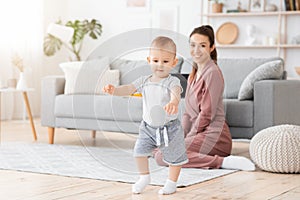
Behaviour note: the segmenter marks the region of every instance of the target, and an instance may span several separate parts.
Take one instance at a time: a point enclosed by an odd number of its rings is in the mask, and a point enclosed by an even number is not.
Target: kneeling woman
[[[188,83],[185,98],[185,113],[183,114],[182,123],[184,130],[186,148],[189,162],[182,166],[186,168],[220,168],[244,170],[250,171],[255,170],[254,164],[247,158],[239,156],[230,156],[232,145],[232,140],[228,125],[225,120],[225,115],[223,103],[224,79],[221,71],[217,64],[217,52],[215,46],[214,31],[211,26],[206,25],[194,29],[190,36],[190,53],[193,60],[193,67],[188,79]],[[154,155],[156,160],[159,165],[166,165],[163,161],[161,152],[157,151]]]

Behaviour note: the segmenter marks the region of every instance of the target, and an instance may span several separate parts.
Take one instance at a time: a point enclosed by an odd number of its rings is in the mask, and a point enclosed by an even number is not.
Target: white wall
[[[28,94],[33,114],[39,113],[40,103],[40,82],[42,62],[42,43],[43,39],[42,36],[43,26],[42,28],[43,20],[43,1],[35,0],[22,1],[16,0],[12,0],[8,2],[0,1],[0,23],[2,27],[2,31],[0,45],[0,78],[2,87],[7,87],[8,78],[19,78],[20,71],[12,64],[12,56],[18,54],[23,60],[24,71],[27,81],[27,86],[36,88],[34,92],[29,92]],[[24,105],[22,96],[20,92],[2,94],[1,101],[1,119],[21,119],[27,112],[23,109]]]
[[[44,0],[44,35],[46,35],[47,26],[51,23],[55,22],[60,19],[65,21],[67,14],[67,5],[68,5],[66,0]],[[50,57],[48,57],[44,55],[43,60],[43,76],[50,75],[55,75],[59,74],[62,75],[62,73],[58,66],[59,63],[63,62],[68,60],[68,54],[66,50],[62,49],[61,51],[57,52],[54,56]]]
[[[48,24],[55,21],[59,18],[64,22],[76,19],[90,19],[94,18],[99,20],[103,27],[103,32],[101,38],[96,41],[86,38],[82,49],[82,57],[85,58],[99,45],[105,41],[121,33],[136,29],[147,28],[151,28],[155,19],[155,8],[167,6],[172,7],[178,7],[178,31],[183,34],[188,35],[194,27],[199,25],[200,1],[196,0],[150,0],[150,9],[134,9],[126,7],[126,0],[113,0],[109,1],[103,0],[66,0],[56,1],[46,0],[45,11],[46,11],[45,18],[45,31]],[[60,69],[57,70],[59,62],[67,61],[67,51],[64,49],[54,56],[45,58],[46,74],[61,74]]]

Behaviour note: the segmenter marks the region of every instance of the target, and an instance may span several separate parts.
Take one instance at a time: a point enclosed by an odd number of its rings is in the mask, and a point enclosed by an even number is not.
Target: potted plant
[[[223,11],[223,3],[219,0],[208,0],[212,2],[213,2],[212,5],[212,13],[222,13]]]
[[[93,39],[98,39],[102,32],[102,26],[99,22],[99,21],[95,19],[91,19],[90,21],[88,20],[82,20],[68,21],[64,26],[70,27],[74,29],[74,32],[72,37],[70,41],[63,41],[57,37],[54,36],[48,33],[46,37],[44,39],[44,52],[46,56],[53,56],[56,52],[60,50],[62,46],[66,47],[74,56],[77,61],[81,61],[80,53],[83,43],[85,36],[88,36]],[[59,21],[55,24],[58,24],[63,25],[61,21]],[[70,60],[74,60],[71,57]]]

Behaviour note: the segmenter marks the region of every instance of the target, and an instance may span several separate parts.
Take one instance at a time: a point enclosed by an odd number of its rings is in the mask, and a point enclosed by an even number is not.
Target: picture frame
[[[265,0],[250,0],[249,9],[250,12],[264,12],[265,4]]]
[[[126,6],[128,10],[137,11],[150,11],[150,0],[126,0]]]
[[[159,7],[155,9],[155,11],[153,23],[153,27],[156,28],[174,31],[177,32],[179,28],[178,23],[178,14],[179,10],[178,6],[171,7],[165,6],[161,7]]]

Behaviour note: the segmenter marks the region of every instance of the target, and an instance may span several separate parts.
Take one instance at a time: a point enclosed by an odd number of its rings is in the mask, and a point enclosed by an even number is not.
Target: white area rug
[[[132,150],[124,149],[93,147],[58,145],[53,145],[37,143],[2,143],[0,146],[0,169],[4,169],[47,174],[94,179],[109,181],[116,181],[130,183],[134,183],[138,178],[137,170],[135,166],[134,158],[132,156]],[[215,170],[189,169],[182,169],[178,182],[178,186],[182,187],[198,183],[228,174],[235,172],[235,170],[213,169]],[[168,168],[157,166],[153,158],[149,158],[150,164],[152,185],[163,185],[168,175]]]

